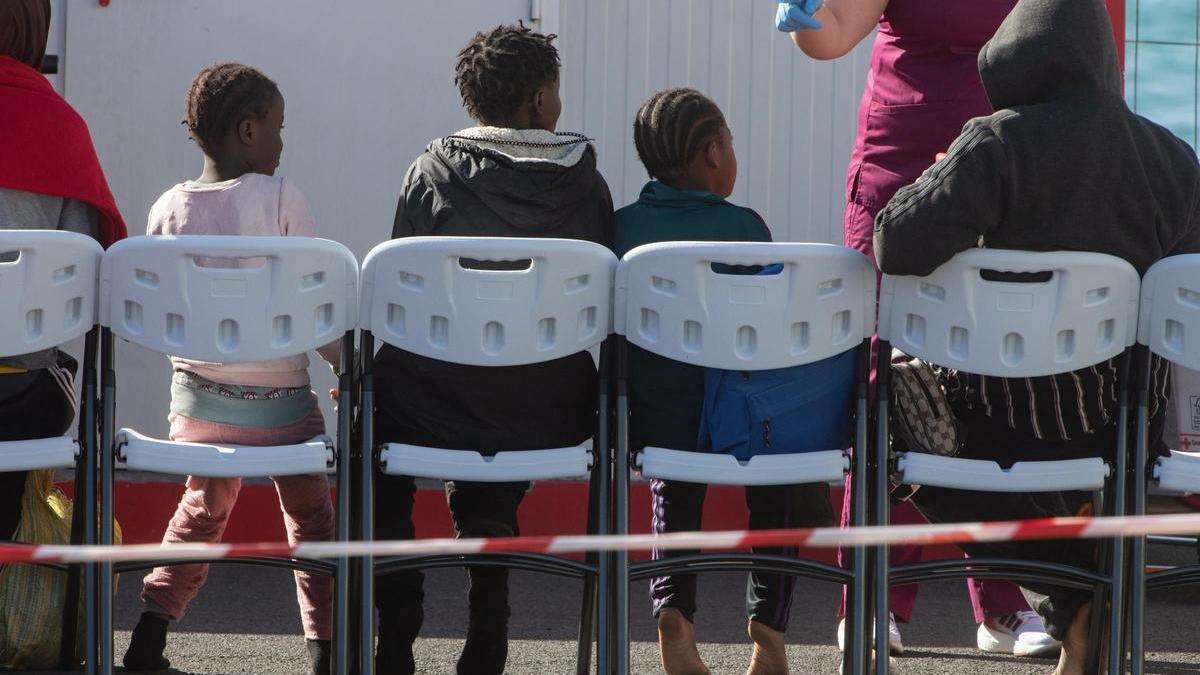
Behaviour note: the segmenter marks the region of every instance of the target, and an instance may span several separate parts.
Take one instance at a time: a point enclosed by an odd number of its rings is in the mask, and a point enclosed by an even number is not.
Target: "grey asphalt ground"
[[[187,615],[169,636],[167,653],[177,673],[306,673],[307,664],[290,573],[281,570],[214,565],[209,581]],[[975,630],[964,583],[924,584],[913,624],[901,626],[908,651],[899,661],[899,674],[910,675],[953,673],[1042,674],[1052,672],[1052,662],[982,654],[974,648]],[[579,582],[515,572],[512,578],[513,615],[508,673],[546,675],[573,673]],[[697,630],[703,656],[715,674],[743,673],[751,650],[745,634],[744,577],[738,574],[714,574],[701,578]],[[1200,673],[1200,589],[1177,589],[1152,595],[1150,605],[1148,674]],[[440,570],[426,574],[426,623],[416,650],[421,673],[451,673],[465,634],[466,578],[462,570]],[[798,585],[788,641],[792,673],[836,673],[839,657],[834,641],[838,592],[832,586],[803,581]],[[632,588],[633,673],[659,673],[654,627],[649,617],[644,582]],[[123,654],[139,611],[140,574],[122,577],[116,609],[116,654]],[[1155,546],[1151,560],[1165,564],[1189,562],[1185,552]]]

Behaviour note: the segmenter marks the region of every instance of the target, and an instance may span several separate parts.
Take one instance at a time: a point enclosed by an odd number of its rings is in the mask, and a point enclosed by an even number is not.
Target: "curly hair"
[[[640,108],[634,121],[634,139],[637,152],[650,177],[659,180],[676,178],[703,147],[717,136],[726,123],[723,113],[713,101],[697,90],[690,88],[672,88],[655,93]]]
[[[184,124],[188,129],[190,137],[206,152],[215,149],[224,134],[236,127],[239,122],[249,117],[260,119],[266,116],[272,102],[279,93],[277,84],[257,69],[242,64],[229,62],[217,64],[204,68],[196,75],[186,95]]]
[[[558,51],[551,43],[558,37],[553,34],[543,35],[520,24],[499,26],[486,33],[477,33],[468,45],[459,52],[454,81],[460,92],[464,106],[474,120],[485,123],[511,117],[539,86],[555,81],[559,75],[560,63]]]

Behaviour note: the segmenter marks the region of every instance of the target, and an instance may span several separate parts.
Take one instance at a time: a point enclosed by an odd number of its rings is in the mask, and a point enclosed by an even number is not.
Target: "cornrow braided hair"
[[[676,178],[704,147],[718,135],[726,123],[723,113],[713,101],[697,90],[690,88],[672,88],[655,93],[640,108],[634,121],[634,138],[636,150],[650,177],[661,180]]]
[[[205,151],[210,151],[218,145],[222,136],[244,119],[251,116],[258,118],[265,117],[274,98],[280,94],[275,82],[255,68],[237,63],[221,63],[204,68],[196,75],[186,95],[184,124],[188,128],[189,134]]]
[[[558,79],[560,66],[558,50],[551,44],[558,36],[537,33],[522,25],[500,25],[486,33],[477,33],[468,45],[459,52],[454,81],[460,92],[464,106],[471,117],[482,123],[506,119],[516,113],[538,87]]]

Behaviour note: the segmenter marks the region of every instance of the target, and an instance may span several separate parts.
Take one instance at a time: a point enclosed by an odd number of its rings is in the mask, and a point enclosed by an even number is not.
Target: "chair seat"
[[[318,437],[304,443],[279,446],[242,446],[168,441],[149,437],[130,429],[121,429],[117,434],[115,443],[118,460],[124,469],[173,474],[185,474],[209,477],[261,477],[326,473],[335,466],[335,454],[332,442],[328,437]]]
[[[42,469],[74,467],[79,447],[77,441],[69,436],[49,438],[0,442],[0,471],[24,471]]]
[[[1169,456],[1160,458],[1156,461],[1153,472],[1161,488],[1174,492],[1195,493],[1200,492],[1200,453],[1192,453],[1173,451]]]
[[[841,450],[833,450],[792,454],[759,455],[742,462],[732,455],[647,447],[637,454],[636,462],[644,477],[709,484],[740,485],[786,485],[825,482],[841,482],[849,466],[849,457]]]
[[[452,450],[395,443],[382,445],[380,456],[381,470],[386,474],[445,480],[458,480],[482,482],[500,482],[579,478],[586,477],[591,469],[593,458],[589,443],[578,446],[562,448],[499,452],[489,457],[475,451]]]
[[[1005,470],[995,461],[945,457],[924,453],[908,452],[899,456],[897,463],[899,478],[902,483],[987,492],[1054,492],[1066,490],[1094,491],[1102,489],[1109,474],[1109,466],[1100,458],[1086,458],[1069,460],[1017,462]]]

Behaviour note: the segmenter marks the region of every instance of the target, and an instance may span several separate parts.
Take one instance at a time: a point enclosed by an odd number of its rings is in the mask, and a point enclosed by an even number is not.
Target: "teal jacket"
[[[678,190],[658,181],[650,181],[643,189],[638,200],[615,213],[615,253],[619,256],[640,245],[665,241],[771,241],[771,235],[763,219],[751,209],[734,205],[713,192]],[[648,445],[683,450],[696,450],[704,390],[704,368],[679,363],[631,346],[629,357],[629,389],[631,412],[630,430],[633,447],[640,448]]]

